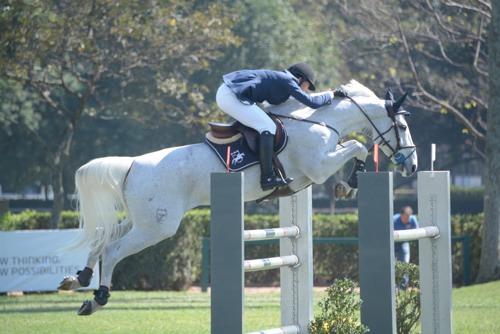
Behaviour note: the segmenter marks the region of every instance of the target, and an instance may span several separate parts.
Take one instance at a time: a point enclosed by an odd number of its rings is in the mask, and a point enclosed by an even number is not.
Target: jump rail
[[[274,269],[283,267],[288,266],[295,266],[299,264],[299,260],[297,256],[293,255],[288,255],[290,256],[276,257],[259,259],[247,260],[244,261],[244,268],[245,272],[252,272],[257,271]]]
[[[299,333],[300,330],[298,326],[285,326],[285,327],[269,329],[257,332],[252,332],[247,334],[295,334]]]
[[[425,238],[433,238],[439,236],[439,229],[435,226],[429,226],[421,228],[406,230],[398,230],[394,231],[394,241],[410,241],[417,240]]]
[[[290,226],[292,227],[278,228],[267,229],[245,230],[244,233],[244,241],[257,240],[270,240],[277,239],[285,237],[298,237],[300,233],[300,229],[296,226]]]

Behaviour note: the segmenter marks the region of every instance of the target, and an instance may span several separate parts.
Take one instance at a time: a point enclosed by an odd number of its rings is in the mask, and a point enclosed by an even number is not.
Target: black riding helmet
[[[310,83],[310,90],[314,92],[315,88],[314,82],[315,76],[314,72],[311,67],[311,66],[306,63],[296,63],[288,68],[288,71],[293,75],[298,78],[302,78]]]

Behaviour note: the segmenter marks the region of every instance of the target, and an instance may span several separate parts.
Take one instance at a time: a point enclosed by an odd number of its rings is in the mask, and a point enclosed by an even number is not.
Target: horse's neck
[[[348,99],[335,99],[332,104],[315,110],[307,107],[295,100],[291,99],[287,103],[277,106],[272,106],[266,109],[271,112],[300,119],[306,119],[318,122],[323,122],[333,127],[339,131],[341,137],[344,137],[354,132],[361,132],[371,136],[372,131],[372,127],[366,117],[352,101]],[[380,122],[386,117],[384,101],[377,98],[369,97],[353,97],[359,105],[376,124]]]
[[[344,99],[326,108],[327,110],[327,115],[331,115],[332,121],[338,127],[341,137],[344,137],[354,132],[362,133],[371,136],[373,128],[367,117],[380,128],[382,122],[386,121],[385,102],[377,98],[367,97],[353,97],[359,107],[349,99]]]

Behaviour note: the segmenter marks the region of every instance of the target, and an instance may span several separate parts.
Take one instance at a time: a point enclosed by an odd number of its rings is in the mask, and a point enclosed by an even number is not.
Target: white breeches
[[[216,101],[221,110],[243,124],[254,129],[260,133],[268,131],[274,135],[276,131],[276,126],[269,116],[260,108],[255,104],[245,104],[241,102],[226,84],[222,84],[218,89],[216,96]]]

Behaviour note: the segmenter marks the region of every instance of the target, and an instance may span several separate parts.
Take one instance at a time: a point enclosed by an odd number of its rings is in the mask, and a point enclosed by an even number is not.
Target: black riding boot
[[[261,171],[261,186],[263,190],[269,190],[277,187],[286,185],[287,181],[280,177],[276,175],[273,165],[272,158],[273,154],[274,142],[274,135],[267,131],[260,134],[259,146],[259,151]]]

